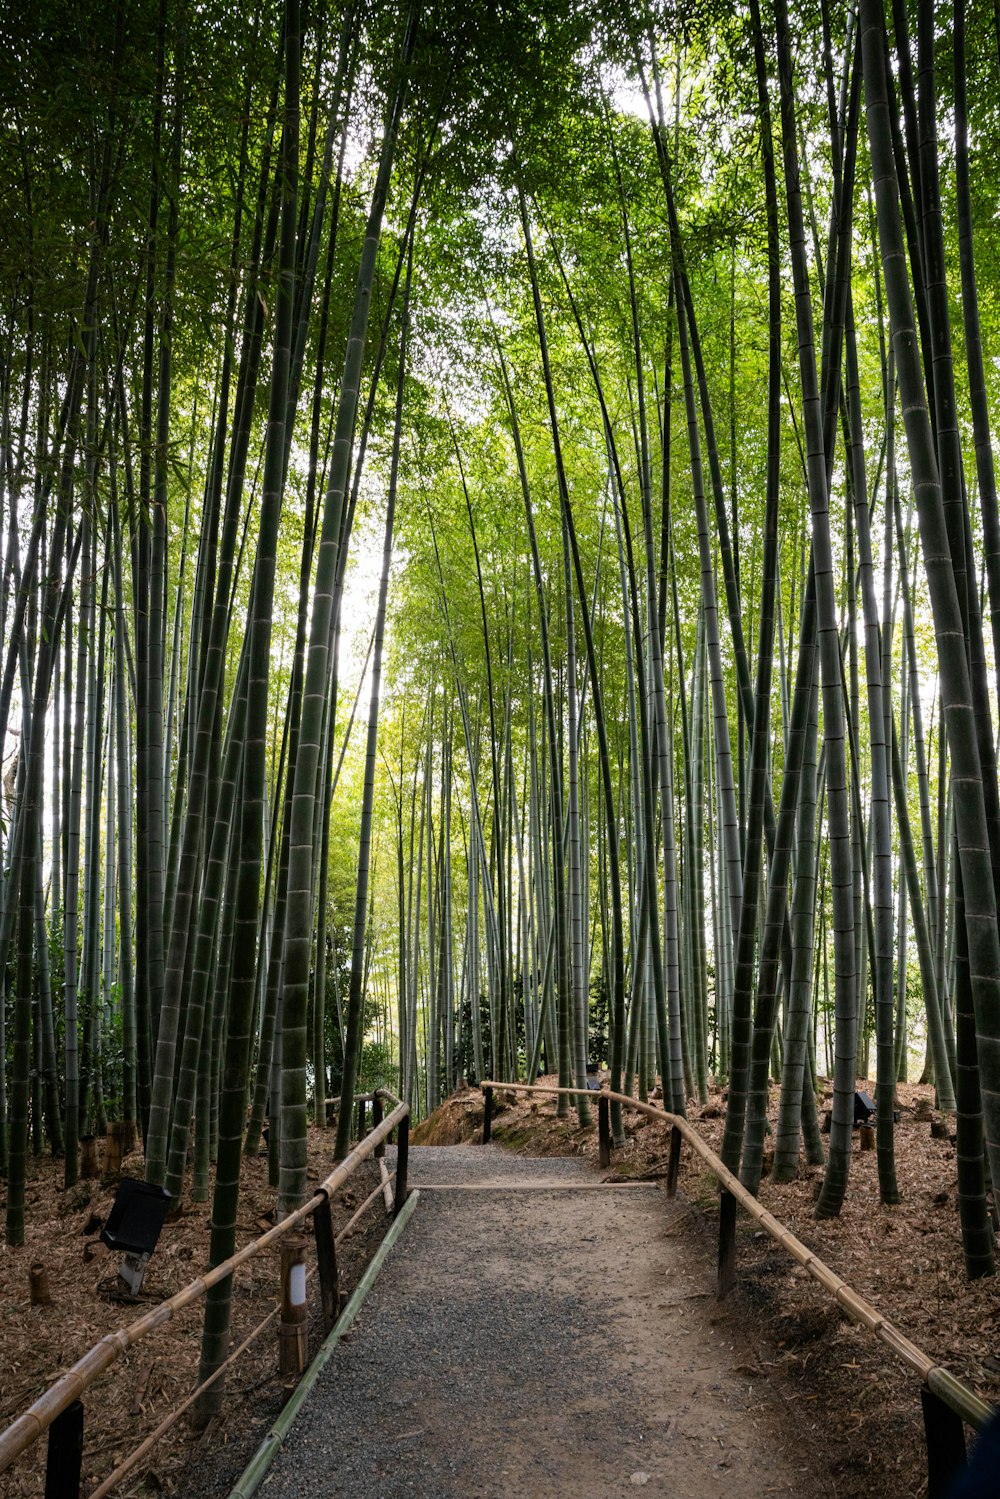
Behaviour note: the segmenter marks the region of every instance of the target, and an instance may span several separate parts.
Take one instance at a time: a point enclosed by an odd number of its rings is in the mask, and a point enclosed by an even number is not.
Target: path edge
[[[413,1190],[387,1232],[381,1244],[334,1326],[247,1466],[229,1493],[229,1499],[252,1499],[277,1456],[294,1421],[342,1336],[349,1330],[377,1279],[386,1258],[403,1231],[419,1202],[420,1190]]]

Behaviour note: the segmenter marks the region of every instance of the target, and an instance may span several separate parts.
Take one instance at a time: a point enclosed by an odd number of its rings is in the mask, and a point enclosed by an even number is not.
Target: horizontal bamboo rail
[[[621,1093],[502,1082],[487,1080],[479,1085],[485,1094],[507,1091],[553,1096],[603,1098],[622,1104],[666,1124],[687,1141],[715,1175],[725,1190],[781,1247],[834,1297],[850,1319],[866,1327],[927,1384],[928,1389],[973,1428],[981,1431],[993,1417],[994,1409],[948,1370],[939,1365],[912,1342],[888,1319],[830,1268],[758,1201],[726,1166],[687,1119]]]
[[[385,1183],[381,1180],[350,1218],[348,1222],[336,1237],[335,1242],[337,1247],[348,1237],[358,1222],[367,1210],[384,1191],[389,1182],[395,1179],[396,1172],[388,1173]]]
[[[336,1166],[307,1202],[256,1239],[132,1323],[106,1335],[61,1376],[0,1435],[0,1474],[41,1436],[57,1418],[129,1349],[205,1295],[210,1289],[297,1227],[336,1192],[367,1158],[371,1158],[396,1127],[408,1125],[409,1106],[400,1104]]]
[[[90,1494],[89,1499],[103,1499],[117,1488],[202,1394],[219,1380],[239,1358],[280,1315],[281,1307],[276,1305],[251,1331],[243,1341],[207,1379],[199,1385],[177,1406],[170,1411],[144,1441],[129,1453],[109,1476]]]
[[[251,1331],[243,1341],[213,1373],[164,1418],[149,1436],[123,1460],[119,1465],[90,1495],[90,1499],[105,1499],[136,1467],[167,1431],[171,1429],[202,1393],[212,1386],[280,1315],[281,1307],[277,1304]],[[360,1218],[382,1192],[383,1188],[381,1184],[369,1195],[345,1226],[336,1236],[334,1242],[338,1248],[347,1237]],[[307,1269],[307,1280],[312,1279],[316,1266]],[[395,1179],[396,1172],[391,1172],[389,1180]]]

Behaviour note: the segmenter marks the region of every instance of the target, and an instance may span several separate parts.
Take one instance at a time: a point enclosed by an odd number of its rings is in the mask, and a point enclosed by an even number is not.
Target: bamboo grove
[[[463,1079],[556,1073],[570,1087],[594,1068],[677,1111],[726,1083],[725,1159],[756,1192],[763,1168],[769,1086],[781,1085],[773,1174],[824,1166],[818,1213],[837,1215],[849,1186],[855,1079],[875,1077],[881,1198],[895,1203],[895,1083],[923,1075],[955,1122],[962,1243],[970,1276],[994,1271],[993,1183],[1000,1179],[1000,787],[996,761],[1000,540],[995,468],[1000,37],[994,12],[926,1],[690,3],[489,5],[121,0],[109,9],[47,0],[30,11],[4,5],[0,334],[2,882],[0,886],[0,1140],[9,1245],[22,1242],[30,1156],[52,1151],[75,1183],[82,1139],[122,1120],[144,1147],[147,1179],[212,1204],[212,1261],[235,1245],[241,1158],[266,1146],[281,1208],[304,1198],[307,1131],[340,1096],[335,1152],[346,1153],[354,1092],[385,1083],[427,1113]],[[224,1284],[207,1307],[202,1376],[226,1357],[230,1293]],[[816,1122],[824,1078],[833,1088],[829,1139]]]

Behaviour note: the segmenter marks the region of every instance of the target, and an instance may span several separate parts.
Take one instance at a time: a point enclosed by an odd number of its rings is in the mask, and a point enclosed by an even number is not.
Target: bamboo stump
[[[105,1150],[105,1164],[104,1169],[106,1175],[116,1177],[120,1175],[126,1148],[126,1133],[127,1125],[123,1122],[113,1122],[108,1127]]]
[[[95,1137],[91,1135],[81,1137],[80,1174],[81,1179],[95,1179],[100,1175],[98,1146]]]
[[[52,1300],[48,1280],[47,1268],[42,1262],[37,1262],[30,1267],[29,1273],[30,1303],[35,1306],[48,1306],[52,1304]]]

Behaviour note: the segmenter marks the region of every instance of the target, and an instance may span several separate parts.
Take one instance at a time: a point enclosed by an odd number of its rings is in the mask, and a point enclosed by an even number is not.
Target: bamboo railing
[[[611,1164],[610,1104],[615,1101],[671,1127],[667,1182],[667,1195],[675,1196],[682,1142],[686,1141],[711,1170],[721,1185],[718,1287],[724,1297],[736,1282],[736,1213],[741,1208],[831,1295],[851,1320],[865,1327],[922,1380],[922,1404],[928,1447],[930,1499],[945,1489],[947,1480],[966,1458],[963,1421],[979,1432],[994,1418],[994,1409],[947,1369],[937,1363],[824,1262],[758,1201],[727,1167],[687,1119],[621,1093],[485,1080],[480,1084],[485,1100],[483,1140],[489,1142],[492,1124],[492,1098],[494,1091],[577,1098],[583,1094],[599,1103],[600,1164]]]
[[[372,1101],[373,1129],[327,1176],[307,1202],[234,1254],[128,1325],[104,1336],[0,1434],[0,1475],[82,1397],[89,1387],[130,1349],[203,1297],[209,1290],[259,1254],[283,1239],[312,1215],[317,1214],[317,1246],[321,1281],[327,1279],[331,1265],[334,1282],[336,1275],[332,1230],[323,1235],[319,1224],[324,1220],[329,1229],[329,1201],[365,1160],[383,1155],[385,1143],[394,1130],[398,1129],[395,1211],[398,1215],[407,1196],[407,1171],[409,1108],[386,1089],[365,1097],[360,1103],[359,1127],[363,1128],[365,1103]],[[328,1320],[337,1315],[336,1296],[324,1285],[324,1311]],[[382,1118],[382,1098],[396,1105],[388,1115]],[[382,1183],[368,1201],[382,1192]]]

